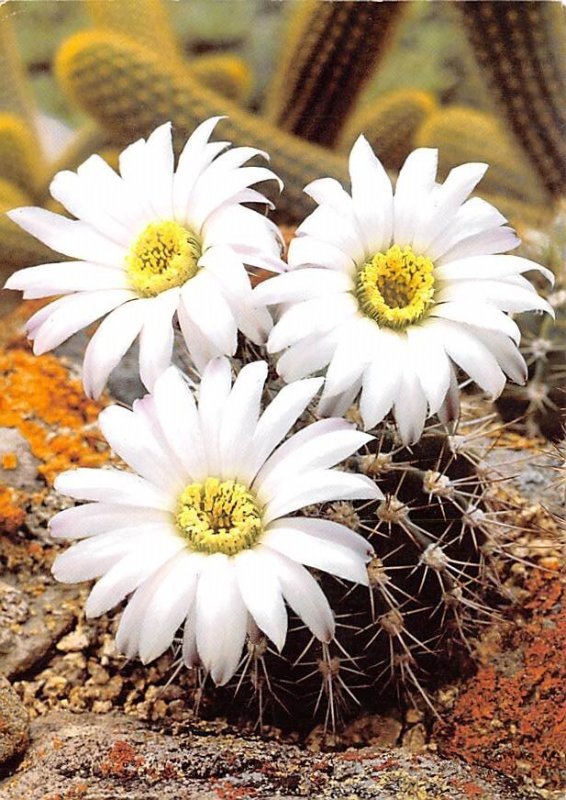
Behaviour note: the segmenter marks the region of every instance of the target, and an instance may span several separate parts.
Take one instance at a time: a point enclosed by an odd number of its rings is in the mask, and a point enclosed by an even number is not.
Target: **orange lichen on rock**
[[[4,452],[0,460],[0,466],[5,470],[15,470],[18,465],[18,457],[16,453],[12,452]]]
[[[27,441],[33,454],[42,462],[37,470],[50,485],[58,473],[75,466],[90,467],[100,466],[108,460],[109,452],[96,426],[96,419],[103,405],[86,398],[79,380],[70,377],[69,372],[59,359],[52,355],[34,356],[27,348],[0,349],[0,427],[16,427]]]
[[[25,519],[25,512],[20,506],[18,493],[10,487],[0,486],[0,533],[13,534],[21,527]]]
[[[448,755],[456,755],[471,763],[486,765],[517,777],[527,779],[539,785],[561,785],[564,776],[566,744],[566,665],[564,659],[566,648],[566,589],[558,574],[537,569],[527,586],[531,599],[523,606],[533,615],[514,629],[501,652],[497,654],[470,679],[457,699],[449,725],[438,731],[442,751]]]

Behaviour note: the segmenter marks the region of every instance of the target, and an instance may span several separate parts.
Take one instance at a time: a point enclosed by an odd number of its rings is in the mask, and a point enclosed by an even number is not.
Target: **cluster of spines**
[[[227,688],[209,693],[204,675],[200,675],[209,713],[222,713],[240,719],[255,713],[260,723],[274,723],[306,732],[318,721],[331,731],[362,708],[367,712],[400,704],[434,707],[432,697],[440,664],[445,677],[470,666],[474,635],[494,617],[493,601],[498,588],[496,573],[492,566],[502,548],[494,533],[499,518],[492,497],[494,480],[482,462],[486,433],[493,433],[494,421],[492,417],[471,424],[450,436],[436,426],[427,429],[421,442],[410,449],[398,443],[392,428],[386,426],[362,454],[352,459],[349,465],[376,480],[386,498],[382,501],[343,502],[306,510],[354,528],[371,542],[377,554],[368,567],[370,587],[353,586],[319,572],[317,576],[336,616],[336,638],[328,644],[318,642],[298,619],[291,617],[284,653],[279,655],[258,630],[251,632],[238,674]]]
[[[437,108],[436,100],[430,93],[411,89],[397,89],[380,96],[369,104],[363,104],[349,118],[342,134],[340,144],[343,150],[348,151],[359,134],[363,133],[386,168],[397,172],[415,146],[415,135],[422,125]]]
[[[388,50],[403,9],[403,4],[391,2],[381,3],[362,3],[351,0],[339,3],[309,0],[300,4],[293,14],[277,71],[267,94],[266,117],[278,128],[318,144],[329,146],[334,145],[360,92]]]
[[[212,116],[228,116],[219,124],[219,133],[236,144],[251,144],[270,152],[273,170],[285,181],[285,191],[278,200],[278,212],[284,219],[300,219],[313,208],[303,191],[304,184],[324,174],[345,181],[345,160],[322,148],[285,133],[215,93],[188,74],[181,74],[149,49],[121,34],[94,29],[76,34],[63,45],[57,56],[56,70],[62,84],[81,107],[95,118],[116,143],[131,141],[139,136],[146,136],[160,123],[170,119],[174,124],[178,144],[185,140],[199,123]]]
[[[563,9],[560,3],[484,0],[480,3],[467,1],[456,4],[461,13],[465,28],[478,60],[484,69],[513,132],[535,166],[541,179],[553,195],[563,196],[566,189],[566,110],[564,104],[566,89],[566,77],[564,61],[564,44],[565,26]]]

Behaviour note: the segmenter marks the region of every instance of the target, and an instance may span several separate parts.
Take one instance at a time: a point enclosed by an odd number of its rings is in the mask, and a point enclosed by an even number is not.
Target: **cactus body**
[[[26,121],[22,118],[12,114],[0,114],[0,177],[13,183],[25,190],[33,194],[43,167],[42,161],[35,138]]]
[[[242,715],[243,697],[255,698],[260,716],[279,725],[291,724],[294,730],[309,730],[316,719],[330,729],[362,708],[365,713],[385,709],[399,703],[431,702],[426,691],[438,684],[439,673],[445,680],[470,664],[470,640],[479,625],[492,617],[495,588],[494,554],[497,549],[492,522],[491,480],[482,466],[480,448],[475,444],[477,423],[449,437],[430,427],[419,444],[408,449],[396,443],[393,430],[385,426],[363,454],[351,460],[350,466],[375,479],[387,498],[382,502],[337,503],[311,509],[314,516],[324,516],[354,529],[372,543],[377,555],[369,566],[370,587],[355,587],[320,573],[317,577],[336,615],[336,639],[328,645],[317,642],[298,620],[290,619],[288,640],[282,655],[276,654],[261,635],[251,635],[247,655],[231,689],[237,691],[237,703],[228,690],[218,691],[212,704],[222,702],[221,713]]]
[[[192,76],[210,89],[227,98],[235,101],[243,105],[248,98],[252,88],[252,75],[250,69],[243,60],[230,54],[214,54],[212,55],[204,55],[194,59],[188,65]]]
[[[10,113],[25,121],[29,129],[33,127],[36,110],[32,92],[29,86],[23,63],[20,56],[12,19],[14,12],[10,3],[2,3],[0,7],[0,71],[2,78],[0,89],[0,112]]]
[[[64,44],[57,57],[57,72],[63,85],[83,108],[107,130],[115,142],[123,143],[148,134],[160,123],[170,119],[174,124],[178,143],[185,139],[200,122],[212,116],[229,116],[219,124],[219,133],[237,144],[253,145],[270,152],[273,170],[282,177],[286,188],[278,203],[279,217],[291,220],[301,219],[312,208],[312,204],[302,190],[306,183],[326,174],[344,181],[346,173],[345,159],[280,131],[260,118],[244,111],[204,86],[189,75],[181,75],[145,47],[119,34],[94,30],[76,34]]]
[[[64,260],[62,255],[54,252],[23,230],[6,216],[5,212],[19,206],[33,204],[32,200],[28,194],[18,186],[4,179],[0,179],[0,267],[2,271],[2,277],[6,278],[11,271],[17,268],[31,266],[43,263]]]
[[[291,22],[288,40],[268,94],[267,116],[279,128],[318,144],[331,145],[335,142],[359,93],[388,48],[395,26],[403,10],[403,4],[395,2],[363,3],[348,0],[338,3],[310,0],[299,5]]]
[[[480,64],[484,67],[491,85],[513,131],[550,192],[559,196],[566,192],[566,112],[564,101],[566,94],[566,78],[564,58],[564,37],[566,33],[563,10],[560,3],[542,2],[498,2],[483,0],[479,2],[462,2],[455,5],[461,12],[467,33]]]
[[[363,133],[370,143],[386,168],[397,171],[414,148],[414,139],[417,131],[437,106],[434,97],[429,93],[415,90],[401,89],[384,94],[369,104],[363,106],[350,117],[341,138],[341,146],[348,151],[359,134]]]
[[[446,175],[450,168],[468,161],[486,161],[490,166],[481,184],[481,191],[493,194],[509,195],[521,201],[543,206],[548,205],[550,198],[537,174],[521,151],[508,136],[496,118],[489,114],[462,106],[454,106],[439,110],[428,117],[416,134],[416,142],[418,146],[439,148],[440,173]]]

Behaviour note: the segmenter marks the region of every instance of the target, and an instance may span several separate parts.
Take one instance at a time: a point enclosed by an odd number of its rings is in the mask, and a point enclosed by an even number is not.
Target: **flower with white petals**
[[[73,334],[107,314],[87,346],[83,370],[84,389],[90,397],[99,396],[109,375],[139,334],[140,338],[140,377],[149,390],[160,373],[170,365],[173,343],[173,318],[176,313],[189,351],[199,371],[212,357],[235,354],[238,328],[255,343],[262,343],[272,326],[271,317],[264,307],[256,307],[245,264],[281,272],[281,237],[274,223],[240,203],[270,201],[249,186],[260,181],[279,179],[266,167],[241,166],[254,156],[267,154],[250,147],[228,149],[229,143],[208,141],[219,117],[204,121],[187,140],[175,169],[170,122],[159,127],[145,140],[141,139],[128,147],[119,156],[119,176],[99,156],[93,155],[74,172],[64,170],[55,176],[50,187],[51,195],[79,219],[73,220],[40,208],[19,208],[8,213],[11,219],[48,246],[74,260],[23,269],[10,276],[5,287],[23,291],[25,299],[64,295],[35,313],[27,323],[27,333],[34,342],[34,352],[39,355],[56,347]]]
[[[519,328],[505,312],[552,309],[521,274],[536,269],[551,280],[552,273],[530,260],[503,253],[520,243],[502,215],[489,203],[479,198],[466,199],[488,167],[474,162],[454,168],[442,185],[436,182],[437,150],[419,148],[407,158],[393,191],[390,179],[366,140],[360,136],[350,153],[351,196],[335,179],[318,179],[304,189],[320,205],[300,226],[289,250],[290,271],[266,281],[253,291],[264,304],[282,304],[282,312],[268,339],[268,351],[279,354],[278,371],[287,382],[326,369],[326,379],[319,410],[323,413],[343,414],[361,391],[360,410],[366,429],[374,427],[392,409],[404,442],[418,441],[428,414],[439,413],[442,419],[455,418],[459,407],[455,364],[494,398],[502,392],[507,376],[521,384],[526,378],[526,366],[518,350]]]
[[[86,604],[87,617],[102,615],[132,593],[117,630],[117,647],[129,657],[139,654],[144,663],[156,658],[170,646],[178,628],[184,621],[183,658],[188,666],[201,662],[217,684],[226,683],[237,669],[247,634],[261,630],[281,651],[287,635],[287,603],[317,638],[327,643],[334,636],[334,620],[326,597],[304,564],[356,583],[367,584],[366,565],[373,549],[361,536],[335,521],[293,515],[306,505],[344,499],[376,499],[383,495],[368,477],[332,469],[372,438],[340,418],[317,421],[280,443],[320,388],[321,379],[308,379],[285,386],[260,416],[260,403],[268,368],[264,361],[245,365],[232,386],[229,360],[221,358],[210,361],[203,374],[197,402],[177,368],[171,367],[156,380],[153,393],[135,402],[132,411],[114,405],[100,414],[100,426],[111,447],[137,474],[115,469],[77,469],[61,474],[55,487],[67,496],[92,502],[59,512],[51,521],[52,536],[83,539],[57,558],[53,570],[57,580],[73,582],[99,578]]]

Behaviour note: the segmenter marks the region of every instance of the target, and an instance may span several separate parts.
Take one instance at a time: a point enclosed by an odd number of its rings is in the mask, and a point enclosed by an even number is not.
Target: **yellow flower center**
[[[355,293],[362,311],[381,326],[397,329],[401,329],[421,319],[433,301],[435,280],[433,272],[434,268],[432,261],[425,256],[417,256],[411,248],[394,245],[384,253],[378,253],[358,271]]]
[[[200,239],[195,233],[174,221],[160,221],[149,224],[135,242],[126,258],[126,268],[130,285],[142,297],[153,297],[173,287],[180,286],[195,275],[198,269],[197,264],[202,252]]]
[[[233,556],[243,550],[252,548],[257,542],[263,530],[260,510],[254,497],[245,486],[232,480],[221,481],[217,478],[209,477],[202,483],[194,483],[187,486],[181,494],[176,520],[181,535],[186,539],[192,550],[208,554],[221,553]]]

